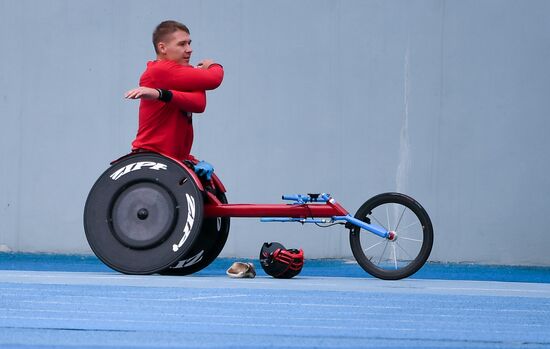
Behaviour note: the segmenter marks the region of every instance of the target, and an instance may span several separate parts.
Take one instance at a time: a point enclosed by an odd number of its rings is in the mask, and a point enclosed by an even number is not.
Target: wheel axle
[[[396,231],[389,231],[388,234],[387,239],[390,241],[396,241],[398,236],[397,235],[395,232]]]

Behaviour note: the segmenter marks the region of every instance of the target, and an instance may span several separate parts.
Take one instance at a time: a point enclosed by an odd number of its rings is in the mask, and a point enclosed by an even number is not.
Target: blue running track
[[[221,259],[200,273],[185,277],[123,275],[109,270],[93,257],[36,255],[0,254],[0,348],[550,348],[550,268],[515,268],[429,264],[414,278],[398,281],[381,281],[368,276],[355,264],[342,261],[307,261],[303,274],[292,280],[277,280],[266,276],[260,270],[256,279],[229,279],[224,272],[233,260]]]

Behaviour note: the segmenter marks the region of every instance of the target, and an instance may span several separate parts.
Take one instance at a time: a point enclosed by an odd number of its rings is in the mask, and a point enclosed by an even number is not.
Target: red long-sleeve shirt
[[[145,149],[161,153],[180,160],[190,159],[190,153],[193,141],[192,113],[200,113],[204,111],[206,106],[206,95],[205,90],[211,90],[217,88],[222,83],[224,71],[221,65],[213,64],[207,69],[195,68],[191,66],[184,66],[172,61],[162,60],[148,62],[147,67],[140,79],[140,86],[170,90],[174,93],[172,100],[167,103],[156,100],[141,100],[139,110],[139,125],[136,138],[132,144],[132,149]]]

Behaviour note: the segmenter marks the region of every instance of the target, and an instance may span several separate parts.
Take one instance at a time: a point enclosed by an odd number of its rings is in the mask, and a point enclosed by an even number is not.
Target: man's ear
[[[159,42],[157,45],[157,49],[160,54],[165,54],[166,52],[166,46],[164,42]]]

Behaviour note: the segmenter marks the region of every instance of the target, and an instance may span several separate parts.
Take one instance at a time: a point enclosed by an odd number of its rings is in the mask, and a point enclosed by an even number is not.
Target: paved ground
[[[64,263],[69,267],[80,262],[81,271],[39,270],[35,269],[64,269],[48,266],[47,262],[59,257],[47,257],[33,268],[27,265],[21,270],[11,267],[0,270],[0,348],[183,348],[290,348],[546,348],[550,348],[550,283],[423,279],[410,279],[392,282],[363,277],[301,276],[291,280],[277,280],[261,275],[255,279],[227,279],[219,265],[191,277],[146,276],[128,276],[109,271],[93,261],[82,260]],[[359,268],[342,262],[339,269],[333,265],[332,274],[346,273],[346,268]],[[541,270],[536,273],[547,274],[548,270]],[[4,256],[4,268],[8,258]]]

